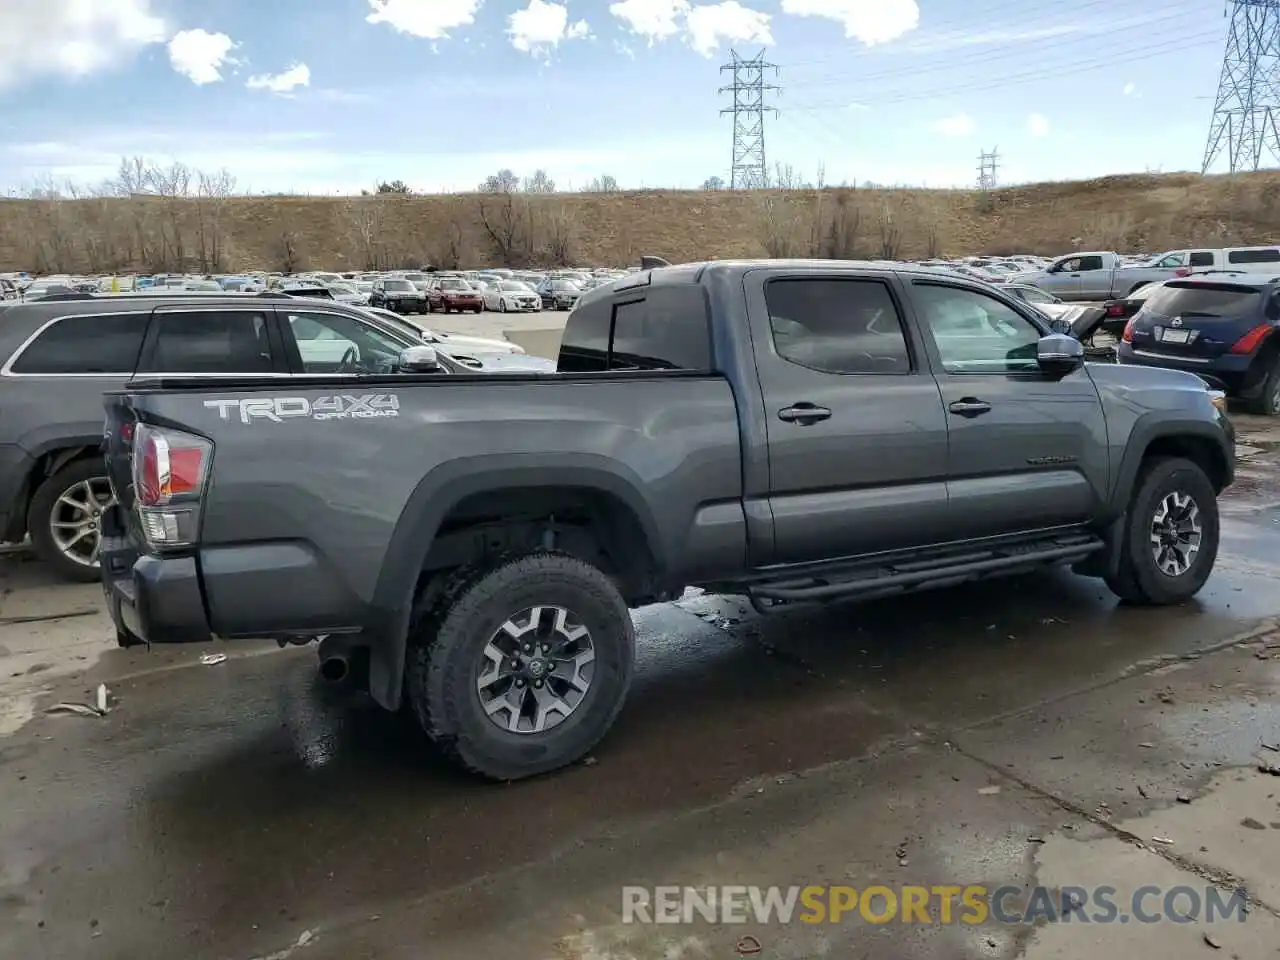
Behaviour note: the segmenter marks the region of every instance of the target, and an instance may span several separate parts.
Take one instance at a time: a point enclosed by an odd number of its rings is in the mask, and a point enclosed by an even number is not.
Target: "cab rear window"
[[[708,371],[712,368],[710,326],[706,301],[701,286],[694,284],[661,284],[656,286],[619,292],[617,298],[603,297],[581,305],[570,314],[561,347],[558,369],[563,372],[619,370],[681,370]]]
[[[1182,314],[1199,313],[1217,316],[1245,314],[1257,308],[1261,299],[1261,293],[1258,287],[1230,284],[1184,283],[1173,282],[1165,284],[1153,292],[1146,302],[1145,311],[1166,316]]]

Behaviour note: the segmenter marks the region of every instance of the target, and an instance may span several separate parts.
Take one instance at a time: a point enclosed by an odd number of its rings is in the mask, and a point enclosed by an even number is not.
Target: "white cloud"
[[[773,44],[770,26],[771,17],[767,14],[744,7],[736,0],[723,0],[721,3],[693,6],[686,15],[686,29],[690,46],[705,57],[711,57],[723,43],[745,42]]]
[[[784,13],[796,16],[822,17],[843,23],[845,38],[856,39],[867,46],[885,43],[914,30],[919,24],[920,9],[916,0],[782,0],[781,6]]]
[[[529,0],[528,6],[513,13],[508,18],[508,33],[512,46],[521,51],[544,57],[565,40],[584,38],[590,35],[589,25],[584,19],[569,23],[567,5],[549,0]]]
[[[151,0],[0,0],[0,88],[11,87],[49,75],[78,78],[123,64],[146,46],[163,42],[167,33],[163,20],[151,12]]]
[[[167,47],[171,65],[175,71],[185,76],[198,86],[222,81],[221,68],[236,62],[228,55],[238,45],[225,33],[211,33],[202,29],[183,30],[173,36]]]
[[[368,0],[373,12],[366,16],[366,21],[372,24],[385,23],[397,31],[421,38],[436,40],[448,37],[451,30],[474,23],[475,15],[483,0]]]
[[[630,31],[648,40],[650,44],[676,36],[683,30],[683,22],[691,7],[687,0],[620,0],[609,5],[610,13],[624,23]]]
[[[1124,96],[1134,96],[1137,92],[1136,84],[1132,82],[1126,82],[1123,87],[1122,92]]]
[[[264,89],[280,95],[289,95],[296,87],[306,87],[310,85],[310,69],[305,63],[295,63],[286,70],[278,74],[273,75],[269,74],[250,77],[246,83],[247,87],[251,89]]]
[[[1043,137],[1048,135],[1050,131],[1050,124],[1047,118],[1043,114],[1033,112],[1028,116],[1027,125],[1028,132],[1033,136],[1038,137]]]
[[[694,5],[685,0],[619,0],[609,6],[611,14],[622,22],[630,32],[647,39],[650,45],[682,34],[694,51],[710,58],[723,43],[746,42],[773,44],[770,15],[746,7],[736,0],[723,0],[719,3]]]
[[[975,131],[976,125],[972,117],[964,113],[957,113],[934,124],[933,129],[941,135],[949,137],[962,137],[970,135]]]

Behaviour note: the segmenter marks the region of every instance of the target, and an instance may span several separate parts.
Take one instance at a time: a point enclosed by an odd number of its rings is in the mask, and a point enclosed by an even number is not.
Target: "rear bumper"
[[[101,557],[102,582],[109,610],[117,630],[126,631],[146,643],[207,642],[212,636],[206,616],[197,563],[194,556],[159,557],[140,553],[122,534],[117,520],[105,523]]]
[[[1215,387],[1236,396],[1249,386],[1248,377],[1253,359],[1252,355],[1224,354],[1216,358],[1188,359],[1160,354],[1143,348],[1135,349],[1132,345],[1121,342],[1117,349],[1117,361],[1124,364],[1161,367],[1194,373],[1211,382]]]

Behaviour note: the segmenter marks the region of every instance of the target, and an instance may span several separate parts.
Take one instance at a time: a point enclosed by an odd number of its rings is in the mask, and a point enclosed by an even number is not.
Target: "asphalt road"
[[[743,934],[759,939],[762,960],[827,956],[900,958],[1209,956],[1280,957],[1280,781],[1255,770],[1260,740],[1280,745],[1280,631],[1275,559],[1280,553],[1280,425],[1242,416],[1240,481],[1223,500],[1224,546],[1215,575],[1196,602],[1164,610],[1122,609],[1100,584],[1061,573],[974,585],[931,595],[761,619],[731,600],[697,595],[636,611],[640,664],[628,706],[591,763],[535,781],[504,786],[475,782],[442,765],[406,723],[320,685],[313,650],[233,645],[114,650],[94,587],[58,586],[19,551],[0,560],[0,957],[128,960],[305,958],[634,960],[732,957]],[[621,886],[628,884],[897,884],[1196,885],[1245,883],[1254,899],[1244,925],[923,925],[622,925]],[[108,685],[111,709],[104,718],[44,713],[56,701],[92,701],[98,682]],[[231,656],[215,666],[199,662],[211,649]]]

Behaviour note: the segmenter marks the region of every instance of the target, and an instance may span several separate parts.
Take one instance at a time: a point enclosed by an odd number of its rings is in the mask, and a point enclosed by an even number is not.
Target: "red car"
[[[468,281],[459,277],[444,277],[432,283],[427,290],[427,308],[429,313],[440,309],[446,313],[454,311],[482,313],[484,307],[481,293],[470,285]]]

